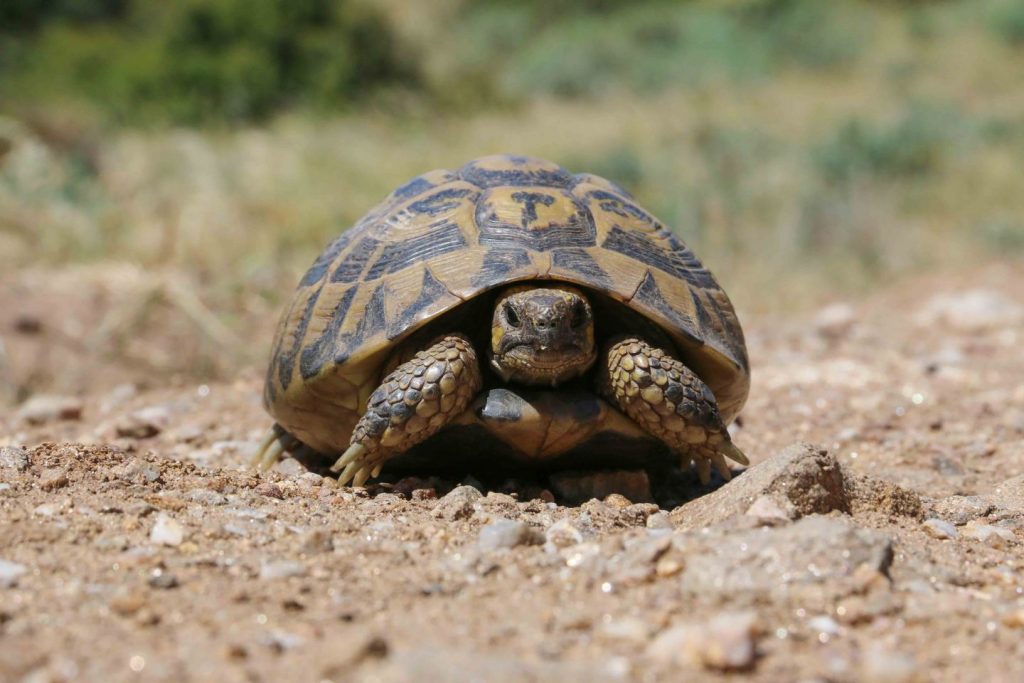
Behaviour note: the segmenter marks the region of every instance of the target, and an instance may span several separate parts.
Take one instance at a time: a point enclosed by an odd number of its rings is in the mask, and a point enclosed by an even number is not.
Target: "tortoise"
[[[742,408],[749,390],[749,366],[742,329],[728,296],[692,252],[621,187],[594,174],[571,174],[554,163],[532,157],[499,155],[479,158],[454,171],[434,170],[407,182],[326,247],[304,275],[278,326],[264,389],[264,405],[276,422],[259,446],[252,462],[265,470],[285,452],[329,455],[342,484],[362,485],[388,462],[443,462],[460,457],[480,464],[502,461],[513,467],[550,469],[585,466],[622,468],[666,460],[695,468],[706,485],[713,465],[725,480],[731,475],[725,457],[747,465],[747,458],[732,442],[726,427]]]

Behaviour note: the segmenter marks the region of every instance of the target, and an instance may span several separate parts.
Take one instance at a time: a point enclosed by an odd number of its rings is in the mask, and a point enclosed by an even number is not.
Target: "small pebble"
[[[1007,529],[975,521],[966,525],[963,529],[963,535],[996,548],[1002,548],[1016,541],[1015,535]]]
[[[294,577],[306,576],[306,569],[303,564],[293,561],[283,560],[262,563],[258,578],[265,580],[270,580]]]
[[[9,588],[16,585],[19,578],[27,572],[27,567],[20,564],[3,560],[0,560],[0,588]]]
[[[792,515],[783,510],[773,497],[766,495],[761,495],[755,500],[747,510],[745,515],[762,520],[776,520],[787,521],[792,519]]]
[[[37,425],[59,420],[78,420],[82,417],[83,407],[82,401],[73,397],[39,395],[31,398],[17,410],[17,417],[30,424]]]
[[[192,489],[186,496],[188,500],[206,505],[216,506],[225,505],[228,501],[227,497],[215,491],[208,489],[198,488],[200,489]]]
[[[108,604],[111,611],[118,615],[127,617],[133,615],[146,605],[146,597],[142,592],[126,590],[115,595]]]
[[[808,626],[813,632],[830,636],[834,636],[839,634],[841,630],[840,625],[832,618],[826,615],[822,615],[808,620]]]
[[[301,548],[302,552],[309,554],[313,554],[329,552],[333,551],[334,547],[333,538],[330,532],[326,529],[318,528],[304,533],[302,537]]]
[[[525,523],[511,520],[498,520],[483,527],[480,531],[477,543],[478,548],[484,552],[492,551],[504,548],[511,548],[521,545],[537,543],[540,537],[538,533]]]
[[[483,497],[479,490],[471,486],[464,485],[455,488],[439,500],[433,511],[433,516],[451,521],[466,518],[472,515],[474,511],[474,504],[478,503]]]
[[[283,500],[285,496],[281,488],[277,484],[270,482],[263,482],[256,486],[255,491],[257,494],[271,498]]]
[[[955,526],[941,519],[932,518],[924,521],[921,525],[927,533],[935,538],[944,539],[952,539],[957,538],[959,534]]]
[[[646,527],[650,529],[671,529],[673,526],[669,513],[664,511],[658,511],[646,518]]]
[[[159,570],[155,570],[148,580],[148,585],[154,588],[161,589],[171,589],[177,587],[179,584],[178,579],[172,574]]]
[[[171,420],[171,411],[165,406],[151,406],[136,411],[120,419],[115,425],[115,431],[118,437],[142,439],[149,438],[157,435],[163,431]]]
[[[706,669],[720,671],[737,671],[748,670],[753,666],[756,656],[757,616],[751,612],[720,614],[704,624],[692,623],[677,625],[662,632],[648,647],[647,652],[652,659],[667,664],[700,666]]]
[[[18,471],[23,471],[29,468],[30,462],[29,455],[24,449],[14,446],[5,446],[0,448],[0,468],[5,469],[12,469]]]
[[[646,622],[634,617],[622,617],[603,623],[599,629],[599,633],[604,639],[614,642],[619,642],[633,646],[641,645],[647,642],[650,630]]]
[[[917,665],[913,657],[899,652],[891,651],[879,645],[871,645],[866,649],[862,665],[862,671],[864,680],[880,683],[906,683],[914,680],[917,676]]]
[[[32,514],[37,516],[48,517],[52,517],[58,515],[61,509],[60,505],[56,503],[44,503],[34,508]]]
[[[40,477],[39,485],[45,491],[52,491],[67,486],[69,482],[65,471],[60,468],[50,468],[43,471]]]
[[[568,519],[561,519],[552,524],[545,532],[546,541],[556,548],[563,548],[578,544],[583,541],[583,533]]]
[[[184,539],[184,531],[182,526],[174,519],[164,514],[160,514],[156,518],[150,534],[150,541],[155,544],[175,547],[180,545]]]

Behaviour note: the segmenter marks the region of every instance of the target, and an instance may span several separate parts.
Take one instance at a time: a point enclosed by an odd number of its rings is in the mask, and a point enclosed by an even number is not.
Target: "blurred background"
[[[85,391],[124,382],[159,385],[258,373],[279,310],[318,251],[400,183],[427,170],[501,151],[536,155],[614,179],[677,232],[717,275],[746,321],[804,310],[930,271],[961,269],[1024,256],[1024,0],[691,0],[181,0],[2,0],[0,15],[0,401],[17,402],[38,391]]]

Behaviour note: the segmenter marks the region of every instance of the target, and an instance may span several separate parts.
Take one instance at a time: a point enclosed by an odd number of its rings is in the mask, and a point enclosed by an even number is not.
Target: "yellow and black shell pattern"
[[[556,281],[576,284],[614,299],[647,317],[668,333],[684,361],[711,387],[726,423],[732,420],[745,402],[749,388],[749,367],[742,330],[730,300],[712,275],[683,243],[615,184],[592,174],[572,174],[552,162],[521,156],[494,156],[475,159],[456,171],[434,170],[405,183],[326,248],[303,277],[277,331],[264,391],[265,406],[279,424],[302,442],[323,453],[341,453],[396,344],[432,320],[497,287],[521,281]]]

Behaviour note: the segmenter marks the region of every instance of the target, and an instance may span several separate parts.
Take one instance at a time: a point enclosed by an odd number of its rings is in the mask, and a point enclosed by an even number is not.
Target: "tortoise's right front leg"
[[[712,464],[727,481],[731,475],[725,456],[744,465],[750,464],[745,455],[734,445],[719,413],[714,395],[704,382],[684,364],[661,349],[650,345],[643,340],[623,335],[610,341],[606,349],[599,380],[599,390],[642,428],[681,455],[684,468],[692,461],[702,482],[706,485],[710,479],[710,469]]]
[[[343,485],[350,481],[360,487],[370,476],[377,476],[386,460],[429,438],[465,411],[482,386],[482,377],[475,351],[470,341],[459,333],[443,337],[427,349],[420,351],[385,377],[381,384],[370,396],[366,410],[354,428],[349,447],[331,468],[340,474],[338,482]]]

